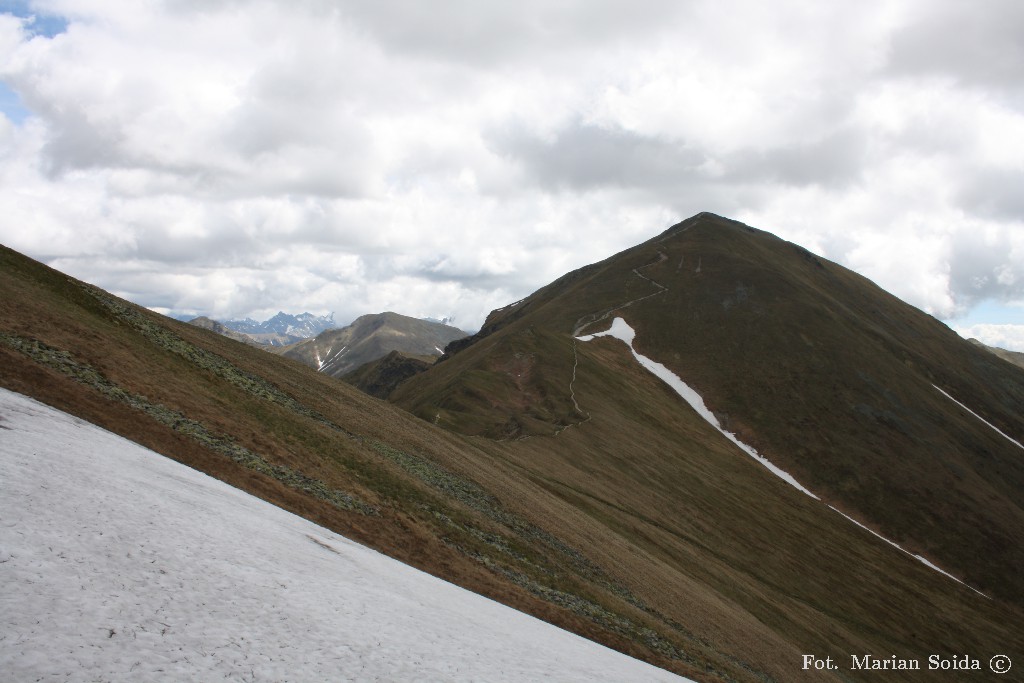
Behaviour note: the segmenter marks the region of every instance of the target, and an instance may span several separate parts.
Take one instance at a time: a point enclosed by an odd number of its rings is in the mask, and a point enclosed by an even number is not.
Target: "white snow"
[[[318,367],[318,371],[322,372],[326,368],[334,364],[344,354],[347,349],[347,345],[342,347],[342,348],[331,357],[331,352],[334,346],[330,347],[325,355],[325,360],[321,362],[319,355],[317,355]]]
[[[958,401],[949,394],[937,386],[933,384],[933,387],[949,399],[996,432],[1020,448],[1024,449],[1024,446],[1018,441],[1009,436],[987,421],[976,413],[968,408],[962,403]]]
[[[94,426],[15,393],[0,389],[0,668],[6,680],[119,681],[138,680],[357,681],[678,681],[682,679],[406,566],[314,524]]]
[[[439,347],[435,345],[435,350],[436,350],[441,354],[443,355],[444,354],[444,350]]]
[[[778,477],[800,491],[815,499],[819,498],[794,479],[794,477],[772,463],[753,448],[739,440],[734,434],[725,430],[714,415],[706,406],[702,397],[665,366],[638,353],[633,346],[635,332],[624,319],[616,317],[608,331],[577,337],[581,341],[587,341],[600,336],[611,336],[624,341],[640,364],[668,385],[705,420],[732,442]]]

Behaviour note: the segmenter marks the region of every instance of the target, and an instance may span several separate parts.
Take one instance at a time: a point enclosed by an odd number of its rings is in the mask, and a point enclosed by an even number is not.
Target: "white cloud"
[[[965,15],[958,3],[888,0],[849,4],[726,2],[527,2],[509,6],[461,1],[357,3],[257,0],[114,2],[107,0],[49,0],[33,3],[38,13],[66,17],[68,30],[49,39],[0,14],[0,78],[33,114],[21,123],[0,118],[0,241],[152,307],[239,317],[283,310],[337,311],[339,321],[378,309],[437,316],[455,313],[464,327],[477,327],[489,309],[519,298],[572,268],[606,257],[702,210],[717,211],[788,238],[858,270],[912,303],[943,317],[959,314],[979,301],[1021,299],[1024,259],[1021,242],[1024,116],[1018,80],[1011,77],[1021,13],[1010,0],[995,1],[990,12]]]
[[[953,329],[964,338],[974,338],[988,345],[1018,352],[1024,352],[1024,325],[1008,324],[977,324],[968,326],[955,326]]]

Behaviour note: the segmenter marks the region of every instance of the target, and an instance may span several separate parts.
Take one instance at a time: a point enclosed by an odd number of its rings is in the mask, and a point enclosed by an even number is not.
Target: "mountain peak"
[[[694,215],[671,226],[650,241],[657,243],[679,234],[698,227],[711,227],[723,229],[737,229],[752,232],[763,232],[739,221],[706,211]]]
[[[224,321],[223,325],[232,330],[249,335],[256,342],[273,346],[282,346],[313,337],[325,330],[335,327],[334,312],[322,317],[308,312],[294,315],[280,311],[264,322],[258,322],[250,318]]]
[[[360,316],[348,326],[323,331],[315,337],[283,349],[281,353],[331,376],[341,378],[364,364],[381,359],[394,351],[419,359],[425,368],[443,353],[446,346],[454,340],[465,337],[466,333],[456,328],[388,311]]]
[[[1018,453],[984,425],[1024,441],[1024,376],[1006,377],[1016,369],[960,338],[946,326],[855,273],[769,233],[704,212],[682,222],[642,244],[564,276],[514,305],[492,312],[480,333],[450,348],[448,359],[399,386],[391,398],[411,411],[455,431],[501,439],[553,437],[567,431],[589,433],[596,416],[628,415],[655,430],[687,421],[692,411],[677,399],[660,395],[662,384],[633,367],[635,353],[665,368],[701,396],[716,423],[822,498],[889,533],[935,552],[945,565],[992,590],[1024,598],[1024,577],[1010,576],[1004,568],[1024,565],[1024,550],[1011,539],[1024,536],[1024,514],[1013,500],[1024,487]],[[610,339],[579,344],[576,337],[605,331],[619,317],[636,332],[632,350]],[[935,491],[949,491],[948,500],[923,512],[919,504]],[[987,421],[967,419],[948,395]],[[583,391],[583,383],[597,380],[611,389]],[[672,438],[694,439],[690,428]],[[617,377],[626,371],[632,379],[624,385]],[[973,524],[984,516],[984,530]]]

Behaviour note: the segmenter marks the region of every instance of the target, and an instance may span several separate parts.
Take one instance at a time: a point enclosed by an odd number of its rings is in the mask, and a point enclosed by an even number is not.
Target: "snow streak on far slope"
[[[633,346],[635,332],[622,318],[616,317],[610,329],[604,332],[578,337],[579,341],[587,341],[600,336],[611,336],[624,341],[640,364],[666,383],[675,391],[704,419],[727,438],[777,476],[807,495],[818,500],[818,497],[800,484],[789,474],[776,466],[750,446],[742,442],[732,433],[725,430],[711,411],[707,409],[702,397],[665,366],[638,353]]]
[[[933,384],[932,386],[942,394],[999,434],[1020,448],[1024,449],[1024,445],[1006,434],[980,416],[937,386]]]
[[[804,493],[817,500],[821,499],[801,485],[790,475],[776,466],[750,446],[738,440],[735,435],[723,429],[714,414],[708,409],[699,395],[668,368],[638,353],[633,346],[635,331],[621,318],[616,317],[609,330],[576,338],[580,341],[588,341],[599,336],[611,336],[624,341],[640,364],[666,383],[703,418],[731,441],[777,476]],[[875,532],[829,504],[831,509],[894,547],[916,559],[930,568],[962,584],[982,596],[988,597],[941,568],[922,556],[907,551],[896,543]]]
[[[910,552],[900,546],[896,543],[878,533],[846,514],[829,504],[830,508],[858,526],[901,551],[913,557],[932,569],[963,585],[982,596],[988,598],[988,596],[967,584],[951,574],[943,570],[939,567],[922,556]]]
[[[322,372],[329,367],[338,361],[347,349],[347,345],[346,345],[332,356],[331,355],[331,351],[333,350],[333,346],[329,348],[325,356],[325,360],[321,361],[318,351],[316,356],[318,365],[317,371]]]
[[[258,681],[367,680],[444,680],[675,681],[684,680],[406,566],[238,490],[105,431],[22,396],[0,389],[0,581],[4,587],[0,637],[0,669],[12,680],[235,680]]]

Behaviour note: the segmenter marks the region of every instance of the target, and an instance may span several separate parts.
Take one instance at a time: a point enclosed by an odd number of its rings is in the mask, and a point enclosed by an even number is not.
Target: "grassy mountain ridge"
[[[488,410],[521,410],[519,436],[536,427],[538,436],[501,442],[456,434],[426,423],[449,425],[460,413],[438,406],[425,422],[296,363],[156,315],[4,249],[0,258],[0,379],[3,386],[38,398],[217,476],[411,564],[607,644],[702,681],[873,680],[872,675],[855,671],[821,672],[800,670],[801,653],[838,657],[867,653],[1023,653],[1020,606],[997,595],[989,600],[940,575],[775,479],[693,414],[679,409],[678,398],[637,364],[621,342],[604,338],[580,344],[571,339],[576,320],[597,310],[585,298],[608,297],[600,310],[661,291],[633,272],[651,276],[659,255],[635,252],[623,271],[612,258],[564,281],[579,295],[565,320],[559,292],[549,290],[548,301],[523,303],[561,326],[553,329],[540,317],[513,320],[428,371],[431,376],[475,356],[480,381],[472,387]],[[923,673],[912,680],[949,680],[947,674]],[[493,414],[483,410],[478,423],[486,427]],[[480,354],[487,347],[505,355]]]
[[[585,419],[573,400],[571,378],[583,345],[573,345],[571,335],[599,330],[614,313],[637,329],[637,350],[667,366],[698,391],[723,424],[828,501],[917,552],[940,559],[974,585],[1024,604],[1024,549],[1016,539],[1024,538],[1024,463],[1018,448],[937,391],[936,385],[1017,440],[1024,441],[1024,376],[963,340],[937,320],[891,296],[866,279],[769,234],[707,213],[683,222],[643,244],[562,278],[510,309],[491,316],[478,339],[432,369],[399,387],[392,398],[417,414],[460,432],[505,438],[550,436]],[[621,412],[629,408],[613,391],[601,397]]]

